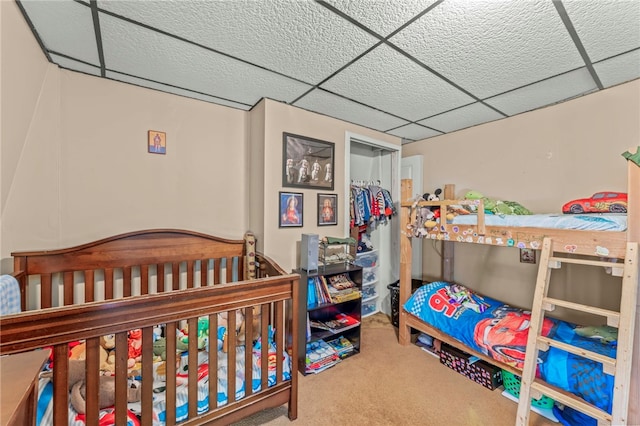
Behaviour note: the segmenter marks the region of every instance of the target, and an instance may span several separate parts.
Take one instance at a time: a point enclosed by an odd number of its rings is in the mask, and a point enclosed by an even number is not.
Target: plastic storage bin
[[[361,253],[356,254],[355,264],[364,268],[370,268],[374,267],[378,265],[378,254],[377,250],[372,250],[372,251]]]
[[[521,383],[521,378],[506,370],[502,370],[503,385],[506,391],[510,394],[517,398],[519,398]],[[554,400],[544,395],[538,400],[531,398],[531,406],[544,409],[552,409],[554,405]]]
[[[361,313],[362,316],[365,316],[373,314],[376,312],[376,300],[370,300],[372,301],[365,302],[362,304]]]
[[[377,291],[375,285],[364,285],[362,289],[362,297],[363,301],[370,299],[376,298],[378,296]]]

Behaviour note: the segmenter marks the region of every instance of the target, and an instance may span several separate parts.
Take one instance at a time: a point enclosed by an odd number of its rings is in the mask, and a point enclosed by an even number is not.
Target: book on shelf
[[[322,340],[319,340],[307,343],[306,348],[305,371],[310,372],[317,373],[336,364],[341,360],[334,348],[326,342]]]
[[[308,322],[311,328],[314,328],[328,331],[332,333],[332,334],[336,334],[346,329],[361,324],[358,320],[346,314],[340,313],[335,317],[331,319],[321,321],[319,320],[309,320]]]
[[[328,277],[328,285],[333,288],[337,290],[343,290],[349,288],[353,288],[357,286],[349,277],[348,273],[343,273]]]
[[[335,281],[338,282],[337,287],[329,283],[334,277],[330,277],[328,281],[323,275],[318,277],[310,277],[308,280],[308,305],[310,309],[321,305],[333,303],[339,303],[360,298],[361,292],[352,281],[346,282],[344,276]],[[345,274],[347,281],[348,276]]]
[[[344,358],[350,354],[354,351],[354,347],[352,343],[348,339],[343,336],[337,338],[326,342],[336,351],[336,352],[340,358]]]

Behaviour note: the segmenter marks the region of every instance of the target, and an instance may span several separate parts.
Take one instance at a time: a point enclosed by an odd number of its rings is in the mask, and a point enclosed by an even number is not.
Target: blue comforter
[[[459,341],[468,347],[509,365],[523,369],[527,337],[530,318],[530,312],[515,308],[493,299],[476,294],[462,285],[445,282],[433,282],[420,287],[403,306],[405,310]],[[537,375],[547,382],[579,396],[594,405],[610,413],[612,404],[613,377],[604,373],[601,364],[566,352],[555,348],[551,348],[545,352],[539,351]],[[570,323],[545,317],[542,334],[551,338],[615,358],[616,340],[588,337],[575,333],[580,327]]]

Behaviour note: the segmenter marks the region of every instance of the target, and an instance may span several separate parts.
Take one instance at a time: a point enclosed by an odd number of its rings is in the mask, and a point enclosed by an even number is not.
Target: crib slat
[[[268,383],[268,350],[269,348],[267,344],[262,344],[264,342],[268,342],[269,305],[267,304],[261,304],[261,390],[267,389]]]
[[[230,283],[232,282],[233,270],[233,258],[227,256],[226,261],[226,283]]]
[[[194,278],[194,262],[190,259],[187,263],[186,272],[187,270],[187,288],[193,288],[195,287]]]
[[[175,290],[179,290],[179,281],[180,275],[179,270],[180,264],[176,262],[172,262],[172,288],[175,292]]]
[[[195,366],[195,368],[189,368],[188,373],[188,414],[189,418],[195,418],[197,415],[197,393],[198,385],[197,381],[198,377],[198,317],[188,318],[188,366]]]
[[[95,284],[94,271],[92,270],[84,270],[84,284],[85,292],[84,296],[85,302],[90,302],[94,301],[95,287],[94,289]]]
[[[106,268],[104,272],[105,276],[105,300],[110,300],[114,298],[114,272],[112,268]]]
[[[115,424],[120,425],[125,425],[127,416],[127,389],[128,385],[127,381],[128,371],[127,365],[128,357],[128,337],[127,332],[121,332],[115,334],[116,346],[115,374],[116,378],[115,387]]]
[[[209,340],[210,349],[208,352],[209,394],[209,410],[214,410],[217,406],[217,395],[218,373],[217,367],[218,363],[217,337],[218,323],[218,314],[213,314],[209,316],[209,330],[210,342]]]
[[[101,350],[100,346],[99,337],[94,338],[90,338],[86,340],[86,407],[87,424],[98,424],[99,406],[99,399],[94,395],[99,395],[99,350]]]
[[[212,259],[213,280],[213,284],[215,285],[220,283],[220,268],[221,260],[219,259]]]
[[[140,290],[142,295],[143,295],[149,294],[149,265],[142,265],[141,264],[140,269],[141,288]]]
[[[53,401],[53,418],[54,426],[68,425],[68,409],[69,403],[68,398],[69,394],[68,389],[68,353],[69,349],[67,344],[54,345],[53,370],[53,384],[54,388]]]
[[[165,291],[165,265],[163,264],[158,264],[157,267],[157,292],[160,293]]]
[[[200,259],[200,285],[203,287],[208,285],[208,260],[204,259]]]
[[[152,419],[153,385],[153,327],[146,327],[142,329],[142,390],[141,401],[142,411],[141,426],[148,426],[152,425]]]
[[[132,295],[132,269],[130,266],[126,266],[124,267],[123,268],[123,297],[128,297]]]
[[[253,393],[252,378],[253,378],[252,345],[252,341],[254,332],[253,329],[253,321],[254,317],[253,312],[253,307],[247,307],[245,310],[245,331],[244,329],[245,337],[245,358],[244,362],[245,366],[245,396],[249,396]]]
[[[64,289],[63,291],[64,295],[63,297],[64,301],[64,305],[73,305],[74,301],[74,288],[73,283],[74,275],[72,271],[67,271],[63,273],[63,279]]]
[[[166,422],[167,426],[171,426],[175,424],[176,420],[176,367],[177,363],[176,350],[176,322],[170,322],[166,324],[166,396]]]
[[[236,386],[236,348],[237,344],[236,339],[236,310],[228,311],[227,340],[228,340],[227,353],[227,359],[228,363],[227,370],[227,393],[228,399],[227,403],[229,404],[235,400]]]
[[[48,308],[52,307],[52,274],[41,274],[41,287],[40,291],[41,295],[41,308]]]
[[[283,350],[285,345],[284,338],[284,300],[274,302],[275,308],[275,331],[276,353],[276,384],[280,384],[282,382],[283,366]],[[295,372],[291,373],[295,375]]]
[[[237,268],[238,272],[238,281],[244,281],[245,279],[245,267],[247,260],[246,256],[241,256],[239,257],[238,258],[238,264]]]

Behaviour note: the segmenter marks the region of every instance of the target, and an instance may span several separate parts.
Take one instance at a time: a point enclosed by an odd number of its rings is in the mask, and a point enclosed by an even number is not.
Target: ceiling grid
[[[640,1],[631,0],[294,0],[147,0],[15,0],[48,60],[66,69],[248,111],[261,99],[268,98],[397,136],[405,143],[428,138],[552,105],[632,80],[640,78]]]

